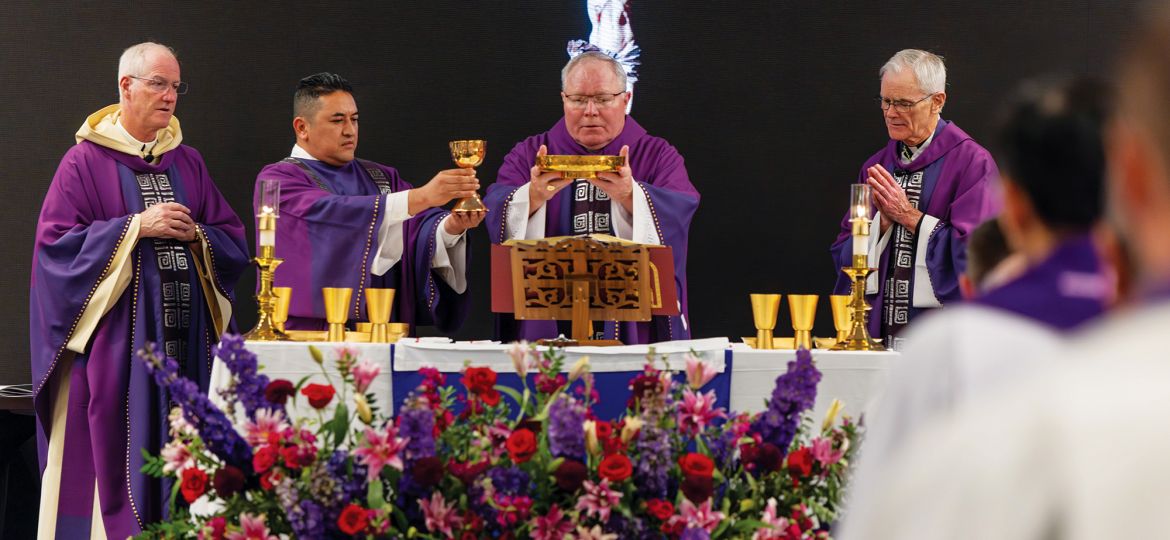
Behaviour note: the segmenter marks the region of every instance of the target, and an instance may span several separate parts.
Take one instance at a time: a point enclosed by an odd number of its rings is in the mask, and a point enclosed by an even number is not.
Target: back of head
[[[1119,113],[1134,121],[1141,123],[1153,138],[1164,167],[1170,167],[1170,3],[1152,3],[1149,10],[1143,14],[1138,30],[1128,42],[1120,59],[1119,80]]]
[[[879,70],[879,78],[884,76],[888,73],[899,73],[905,69],[911,70],[914,74],[920,90],[925,93],[930,94],[944,92],[946,85],[946,70],[945,63],[942,57],[928,51],[916,49],[904,49],[894,54]]]
[[[319,107],[318,98],[339,91],[343,91],[353,95],[352,85],[345,79],[339,75],[333,73],[321,72],[304,78],[300,80],[294,93],[293,106],[294,118],[299,117],[310,120]]]
[[[1088,231],[1103,214],[1105,159],[1102,137],[1112,98],[1109,88],[1098,81],[1087,79],[1062,80],[1028,81],[1021,86],[1001,126],[998,141],[997,161],[1004,178],[1019,187],[1028,197],[1038,219],[1053,230],[1079,232]]]
[[[966,274],[978,290],[986,290],[988,276],[1005,260],[1012,254],[1011,250],[997,219],[989,219],[978,226],[968,235],[967,252],[967,263]]]

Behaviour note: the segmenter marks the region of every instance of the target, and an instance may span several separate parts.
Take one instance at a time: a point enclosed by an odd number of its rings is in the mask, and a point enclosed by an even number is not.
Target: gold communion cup
[[[773,332],[776,324],[782,294],[750,294],[754,323],[757,330],[755,349],[774,349]]]
[[[455,140],[448,143],[452,158],[458,167],[473,169],[483,163],[486,153],[486,140]],[[477,193],[472,197],[459,199],[452,208],[452,212],[463,212],[486,211],[487,209]]]
[[[831,295],[830,300],[832,311],[834,326],[837,333],[836,338],[836,342],[842,342],[848,339],[852,321],[852,314],[850,310],[850,304],[852,300],[852,295]]]
[[[575,178],[589,179],[596,178],[598,172],[618,172],[626,164],[626,160],[623,156],[603,155],[546,155],[537,157],[536,163],[539,169],[544,172],[559,172],[563,178]]]
[[[392,322],[387,324],[387,343],[394,343],[403,337],[407,336],[409,333],[409,324],[401,322]]]
[[[818,301],[818,295],[797,295],[789,294],[790,313],[794,332],[794,348],[805,348],[811,350],[813,346],[811,333],[815,320],[816,308]]]
[[[378,343],[388,343],[388,325],[390,318],[396,289],[380,288],[370,288],[366,290],[367,313],[371,324],[370,328],[371,342]]]
[[[352,288],[343,288],[325,287],[321,289],[324,297],[324,305],[326,318],[328,325],[327,342],[345,342],[345,329],[352,292]]]
[[[273,293],[275,297],[273,320],[274,325],[281,331],[285,331],[285,324],[287,321],[291,298],[292,291],[291,287],[273,287]]]

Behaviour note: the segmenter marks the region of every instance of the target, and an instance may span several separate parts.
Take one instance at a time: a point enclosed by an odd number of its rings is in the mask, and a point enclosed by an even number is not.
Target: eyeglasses
[[[892,100],[884,98],[880,96],[876,96],[875,99],[883,111],[888,111],[892,106],[897,112],[904,113],[908,112],[916,105],[932,97],[937,93],[932,93],[916,101],[900,100]]]
[[[173,89],[177,95],[182,95],[187,93],[188,89],[188,83],[180,81],[171,82],[158,78],[145,78],[133,76],[127,76],[133,79],[139,80],[144,82],[150,90],[156,93],[163,93],[169,89]]]
[[[584,109],[590,101],[598,108],[605,108],[613,106],[618,100],[618,96],[625,94],[625,91],[611,94],[607,93],[592,95],[569,95],[562,93],[563,98],[568,105],[575,109]]]

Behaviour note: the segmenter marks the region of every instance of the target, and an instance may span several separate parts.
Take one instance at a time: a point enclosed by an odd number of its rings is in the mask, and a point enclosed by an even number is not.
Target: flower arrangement
[[[498,385],[492,369],[466,366],[458,389],[435,369],[424,369],[424,382],[406,398],[397,417],[384,416],[367,388],[380,369],[341,348],[333,359],[341,380],[330,380],[321,351],[309,348],[329,384],[268,380],[239,336],[225,335],[215,352],[233,374],[233,384],[221,393],[227,405],[221,411],[189,381],[176,376],[176,363],[153,347],[141,352],[157,383],[167,388],[178,405],[170,417],[172,439],[158,457],[147,455],[145,473],[174,479],[170,520],[147,527],[141,538],[255,539],[290,538],[529,538],[540,540],[643,538],[696,539],[719,538],[786,539],[825,538],[837,515],[861,429],[844,416],[838,421],[838,401],[819,427],[808,418],[821,376],[808,351],[801,350],[779,378],[766,410],[755,415],[730,413],[716,406],[715,393],[702,391],[716,371],[693,354],[686,359],[684,380],[651,354],[643,371],[631,380],[626,415],[613,421],[596,418],[590,411],[599,398],[586,358],[564,373],[563,355],[518,344],[509,352],[523,385],[520,390]],[[302,397],[318,413],[316,418],[289,420],[284,406]],[[238,427],[229,419],[245,418]]]

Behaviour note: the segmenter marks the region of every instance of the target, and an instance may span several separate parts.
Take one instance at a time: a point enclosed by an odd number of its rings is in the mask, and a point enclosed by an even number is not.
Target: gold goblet
[[[285,332],[285,324],[287,321],[291,298],[292,291],[291,287],[273,287],[273,292],[275,299],[273,318],[273,323],[281,332]]]
[[[401,322],[393,322],[387,324],[387,342],[394,343],[403,337],[407,336],[409,332],[409,324]]]
[[[811,334],[815,319],[816,308],[818,300],[818,295],[789,295],[790,314],[794,331],[794,349],[804,348],[811,350],[813,345]]]
[[[779,307],[782,295],[778,294],[750,294],[754,323],[757,329],[756,349],[773,349],[773,331],[776,325]]]
[[[376,343],[388,343],[388,325],[390,318],[396,289],[380,288],[366,289],[367,313],[371,324],[370,333],[370,341]]]
[[[461,168],[474,168],[482,164],[486,153],[486,140],[457,140],[448,142],[452,157],[457,166]],[[477,193],[472,197],[459,199],[452,208],[452,212],[488,211]]]
[[[852,321],[852,314],[849,308],[852,299],[852,295],[830,295],[830,301],[832,310],[834,325],[837,332],[836,338],[837,342],[843,342],[848,339]]]
[[[323,287],[322,291],[324,296],[324,306],[328,328],[327,341],[334,342],[340,342],[345,341],[345,329],[352,292],[352,288],[345,288]]]

